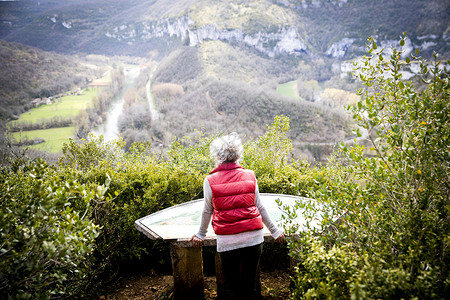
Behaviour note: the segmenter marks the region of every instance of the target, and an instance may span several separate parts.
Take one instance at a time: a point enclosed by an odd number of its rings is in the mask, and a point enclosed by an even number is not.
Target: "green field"
[[[82,95],[77,95],[65,96],[55,101],[55,103],[48,105],[42,105],[38,107],[34,108],[23,114],[19,118],[16,122],[18,123],[23,122],[30,122],[35,123],[46,119],[50,119],[54,117],[74,117],[82,110],[86,109],[91,104],[92,100],[97,94],[101,88],[90,88],[83,91]]]
[[[297,81],[295,80],[282,84],[278,85],[277,89],[277,93],[284,96],[294,99],[299,99],[299,97],[297,89]]]
[[[12,136],[15,140],[31,139],[36,138],[41,138],[45,140],[45,142],[37,145],[30,146],[31,149],[34,149],[52,153],[56,153],[60,151],[64,143],[69,142],[69,139],[74,137],[76,129],[76,127],[64,127],[60,128],[55,128],[29,131],[13,133]]]
[[[65,118],[73,118],[81,111],[85,110],[91,105],[94,98],[104,87],[92,87],[83,90],[82,94],[65,96],[55,100],[53,104],[44,105],[34,108],[21,115],[18,120],[11,122],[11,125],[24,122],[29,123],[38,123],[58,117]],[[30,140],[37,138],[45,140],[45,142],[40,144],[30,146],[29,148],[52,153],[56,153],[60,151],[64,143],[68,143],[70,138],[74,138],[76,127],[61,127],[57,128],[45,129],[18,132],[11,134],[12,139],[18,141],[29,139]],[[110,74],[108,73],[104,77],[93,81],[98,83],[110,82]]]

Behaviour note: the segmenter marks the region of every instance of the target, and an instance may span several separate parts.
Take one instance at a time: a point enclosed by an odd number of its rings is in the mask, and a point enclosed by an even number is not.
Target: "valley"
[[[270,1],[238,1],[234,2],[202,0],[158,1],[69,1],[62,3],[43,0],[14,3],[0,3],[0,38],[10,42],[18,42],[85,61],[78,65],[83,69],[115,69],[118,77],[113,90],[104,96],[88,94],[87,83],[100,76],[96,73],[83,81],[68,68],[61,67],[65,76],[79,78],[71,84],[54,81],[61,89],[57,90],[36,86],[29,92],[21,92],[18,86],[0,99],[2,103],[9,103],[3,110],[18,104],[17,112],[6,114],[4,120],[24,123],[54,123],[67,133],[69,126],[74,131],[63,140],[88,138],[89,132],[104,136],[106,140],[122,136],[128,148],[135,142],[149,141],[159,149],[167,149],[174,140],[196,135],[199,130],[208,135],[236,131],[249,139],[260,136],[277,115],[285,115],[292,121],[289,135],[294,145],[294,156],[320,161],[329,154],[336,143],[354,138],[354,127],[344,107],[357,101],[356,91],[361,85],[351,74],[353,62],[358,61],[365,50],[365,42],[368,35],[374,36],[387,55],[401,33],[406,30],[409,36],[403,48],[402,58],[406,58],[416,47],[427,57],[433,50],[440,51],[444,56],[449,54],[448,5],[446,1],[415,1],[406,8],[399,2],[397,7],[384,0],[375,5],[370,1]],[[32,100],[56,95],[71,90],[82,89],[85,96],[72,99],[64,98],[64,104],[55,103],[31,110]],[[47,66],[36,74],[24,75],[19,67],[14,78],[5,78],[1,85],[7,90],[8,83],[21,76],[28,82],[51,75],[47,70],[50,59],[34,59],[33,63],[40,68]],[[12,134],[15,138],[26,139],[23,143],[31,147],[57,153],[59,145],[50,149],[36,131],[32,134],[23,130]],[[131,78],[124,68],[129,68],[129,63],[142,71]],[[5,67],[15,71],[17,58],[5,60]],[[412,78],[418,71],[412,65],[403,78]],[[69,111],[64,113],[64,107],[74,100],[79,107],[69,106]],[[384,11],[380,21],[371,11]],[[409,18],[416,11],[421,11],[418,18]],[[28,129],[37,129],[29,124]]]

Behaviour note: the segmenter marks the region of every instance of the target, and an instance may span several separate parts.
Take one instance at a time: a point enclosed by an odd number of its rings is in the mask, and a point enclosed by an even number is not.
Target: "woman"
[[[277,242],[285,242],[285,235],[271,220],[261,201],[254,172],[241,167],[238,162],[244,152],[240,138],[235,132],[231,134],[217,139],[212,142],[210,147],[211,155],[216,159],[216,168],[205,178],[203,187],[205,203],[202,215],[202,219],[199,231],[190,239],[195,247],[201,247],[207,232],[208,226],[212,216],[212,226],[217,237],[217,250],[221,261],[224,280],[224,295],[218,295],[226,299],[258,299],[262,296],[258,292],[257,274],[262,251],[263,235],[263,223],[267,227]]]

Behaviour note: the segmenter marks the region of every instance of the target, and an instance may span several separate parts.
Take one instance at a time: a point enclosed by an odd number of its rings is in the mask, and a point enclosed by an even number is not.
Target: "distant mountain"
[[[389,48],[402,32],[407,31],[410,38],[409,48],[420,47],[427,55],[434,49],[445,55],[449,54],[450,36],[450,2],[446,0],[302,0],[243,0],[239,1],[217,0],[121,0],[74,1],[27,0],[10,2],[0,2],[0,38],[35,46],[45,50],[67,53],[98,53],[114,55],[123,54],[146,56],[148,52],[156,50],[163,56],[181,44],[195,46],[206,40],[218,40],[253,48],[260,53],[273,57],[281,55],[293,55],[307,57],[329,57],[345,59],[364,53],[364,44],[368,36],[373,36],[382,44]]]

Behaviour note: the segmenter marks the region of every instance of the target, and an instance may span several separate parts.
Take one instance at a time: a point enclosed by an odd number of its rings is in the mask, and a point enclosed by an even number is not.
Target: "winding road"
[[[146,85],[147,97],[150,112],[152,121],[159,120],[159,113],[155,108],[153,100],[151,93],[150,87],[151,85],[151,81],[149,80]]]

